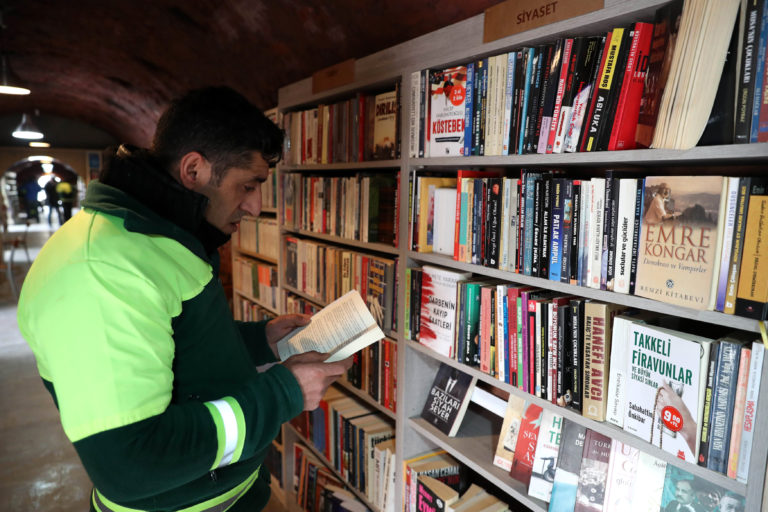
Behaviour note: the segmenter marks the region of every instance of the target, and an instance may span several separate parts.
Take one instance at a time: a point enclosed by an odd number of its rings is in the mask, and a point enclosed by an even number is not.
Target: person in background
[[[62,224],[70,219],[72,215],[72,210],[75,199],[75,189],[71,183],[62,180],[57,183],[56,188],[56,192],[60,201],[62,212]]]
[[[23,208],[27,214],[27,220],[31,222],[39,222],[40,219],[38,207],[39,207],[38,194],[42,189],[35,179],[31,179],[25,183],[20,187],[20,199],[23,198],[24,202]]]
[[[258,323],[234,321],[218,277],[218,248],[228,240],[244,215],[258,215],[261,208],[261,186],[282,151],[283,133],[244,97],[230,88],[218,87],[194,90],[172,102],[158,122],[151,150],[122,145],[114,152],[99,179],[90,182],[81,210],[52,235],[34,262],[24,282],[18,309],[18,327],[34,352],[41,377],[59,409],[62,423],[95,487],[91,497],[91,511],[259,511],[269,501],[269,474],[261,464],[281,425],[305,410],[315,409],[329,385],[348,370],[352,359],[326,364],[327,355],[309,351],[259,371],[256,366],[278,362],[276,342],[295,328],[309,323],[305,315],[286,315]]]
[[[61,210],[59,206],[59,197],[57,191],[57,184],[61,181],[57,176],[52,176],[46,183],[44,189],[46,196],[46,202],[49,208],[48,217],[48,222],[49,226],[53,227],[52,219],[53,213],[55,210],[59,226],[63,223]]]

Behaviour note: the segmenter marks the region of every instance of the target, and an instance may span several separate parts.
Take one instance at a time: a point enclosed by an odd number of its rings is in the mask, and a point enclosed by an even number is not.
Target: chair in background
[[[24,231],[20,233],[11,233],[6,229],[2,236],[2,247],[3,251],[10,250],[10,253],[8,259],[8,266],[12,265],[14,261],[14,255],[17,248],[23,248],[25,252],[28,261],[31,265],[31,258],[28,250],[27,237],[30,227],[31,222],[27,219]]]
[[[8,260],[5,260],[6,247],[6,243],[5,239],[6,233],[0,230],[0,248],[1,246],[0,255],[0,270],[6,277],[9,283],[11,291],[15,299],[18,299],[18,290],[17,290],[12,268],[12,249],[9,253]]]

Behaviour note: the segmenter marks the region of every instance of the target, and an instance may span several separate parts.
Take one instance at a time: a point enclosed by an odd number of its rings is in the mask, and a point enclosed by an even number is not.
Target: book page
[[[332,354],[325,362],[335,362],[346,358],[365,347],[383,338],[384,334],[377,324],[357,290],[351,290],[324,308],[312,317],[310,323],[295,330],[279,341],[277,345],[280,357],[283,361],[292,356],[312,350],[322,353]]]

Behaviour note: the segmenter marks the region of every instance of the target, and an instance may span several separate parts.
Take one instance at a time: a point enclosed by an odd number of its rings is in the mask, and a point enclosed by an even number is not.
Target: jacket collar
[[[164,170],[148,151],[124,145],[119,147],[108,163],[99,180],[92,182],[89,186],[83,206],[123,218],[125,227],[130,231],[166,236],[175,239],[203,258],[208,259],[217,248],[227,242],[230,237],[208,223],[203,216],[208,203],[207,198],[182,186],[169,173]]]

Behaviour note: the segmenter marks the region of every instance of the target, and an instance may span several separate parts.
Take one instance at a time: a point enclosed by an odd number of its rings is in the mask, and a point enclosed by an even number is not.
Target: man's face
[[[688,504],[692,501],[694,496],[692,487],[689,481],[683,480],[677,483],[675,495],[675,499],[682,504]]]
[[[742,512],[741,503],[736,499],[730,496],[725,496],[720,502],[720,512]]]
[[[210,224],[226,234],[230,234],[236,231],[242,217],[246,215],[257,216],[261,210],[261,184],[268,178],[269,166],[259,152],[253,152],[253,159],[251,165],[246,168],[230,168],[226,170],[223,177],[217,186],[209,183],[201,187],[198,191],[209,199],[209,203],[205,213],[205,218]]]

